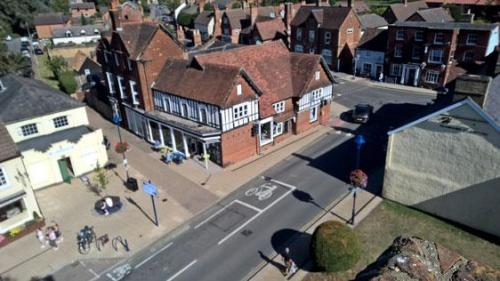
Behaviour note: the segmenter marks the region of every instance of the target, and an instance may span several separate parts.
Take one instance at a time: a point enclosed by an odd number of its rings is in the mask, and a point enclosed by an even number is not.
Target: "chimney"
[[[217,3],[214,0],[213,4],[214,10],[214,33],[214,37],[220,37],[222,34],[221,30],[222,18],[222,13],[218,7]]]
[[[318,7],[320,6],[320,0],[316,0],[315,2],[315,6]]]
[[[201,14],[204,10],[205,2],[205,0],[200,0],[198,1],[199,7],[199,11]]]
[[[403,0],[404,6],[407,7],[407,0]]]
[[[193,32],[193,42],[194,46],[198,46],[202,44],[201,35],[198,29],[194,29]]]
[[[250,4],[250,14],[251,26],[253,26],[255,24],[258,12],[257,8],[253,6],[255,5],[254,4]]]

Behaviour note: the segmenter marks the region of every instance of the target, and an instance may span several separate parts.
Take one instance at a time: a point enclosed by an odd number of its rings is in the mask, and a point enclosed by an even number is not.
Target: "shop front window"
[[[272,141],[272,130],[271,125],[272,127],[272,122],[268,122],[260,125],[260,141],[261,145],[264,145]]]
[[[14,217],[24,212],[26,209],[23,199],[22,198],[17,200],[0,207],[0,222],[2,222]]]

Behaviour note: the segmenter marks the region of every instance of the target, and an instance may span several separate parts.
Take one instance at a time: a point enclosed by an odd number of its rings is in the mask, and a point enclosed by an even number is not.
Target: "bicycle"
[[[245,192],[246,197],[247,196],[251,196],[253,195],[257,196],[260,201],[265,200],[271,197],[273,192],[277,187],[277,186],[270,183],[265,183],[259,187],[255,187],[251,188]]]
[[[109,242],[109,238],[108,234],[105,234],[96,239],[96,247],[98,251],[102,251],[100,250]]]
[[[91,247],[91,243],[96,240],[96,235],[92,225],[90,226],[86,225],[81,229],[77,235],[77,239],[78,251],[82,254],[88,254],[90,251]]]
[[[123,239],[121,236],[117,236],[113,238],[112,242],[112,246],[115,251],[119,251],[119,244],[121,244],[123,248],[124,248],[126,252],[129,252],[130,249],[128,243],[127,239]]]

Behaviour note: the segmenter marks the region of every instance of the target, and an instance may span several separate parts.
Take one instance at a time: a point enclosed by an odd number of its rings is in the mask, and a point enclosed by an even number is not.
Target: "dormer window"
[[[99,35],[100,33],[101,32],[97,29],[93,29],[95,30],[93,31],[95,35]]]
[[[72,32],[68,30],[65,32],[65,36],[68,37],[72,37]]]
[[[320,78],[320,71],[316,71],[315,74],[315,80],[319,80]]]
[[[84,36],[86,33],[86,31],[82,29],[80,32],[80,35]]]
[[[242,88],[241,84],[239,84],[236,86],[237,94],[238,96],[242,94]]]

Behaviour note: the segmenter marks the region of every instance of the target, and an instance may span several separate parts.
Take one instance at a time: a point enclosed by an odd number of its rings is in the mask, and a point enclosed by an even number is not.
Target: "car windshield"
[[[366,114],[368,113],[370,109],[369,106],[365,105],[360,105],[356,106],[354,111],[356,115],[357,114]]]

